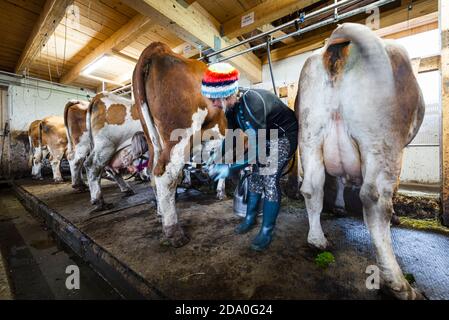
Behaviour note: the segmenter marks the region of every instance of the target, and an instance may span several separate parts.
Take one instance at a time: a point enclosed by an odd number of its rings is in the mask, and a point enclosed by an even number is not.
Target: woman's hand
[[[216,181],[220,179],[223,179],[227,178],[230,174],[230,168],[228,164],[214,164],[209,170],[209,174],[214,181]]]

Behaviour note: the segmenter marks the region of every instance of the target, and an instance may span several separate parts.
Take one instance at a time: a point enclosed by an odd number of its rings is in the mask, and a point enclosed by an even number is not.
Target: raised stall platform
[[[258,231],[258,226],[247,235],[235,235],[233,230],[240,220],[232,213],[232,200],[218,201],[213,196],[192,191],[181,194],[177,203],[180,220],[191,239],[187,246],[176,249],[160,243],[161,225],[156,215],[153,192],[147,185],[132,183],[138,195],[127,198],[122,197],[117,187],[109,182],[104,183],[105,201],[115,203],[115,208],[106,212],[89,214],[90,207],[88,193],[75,193],[68,183],[60,184],[23,180],[13,183],[14,190],[26,207],[43,218],[50,229],[127,298],[172,299],[379,299],[383,297],[378,291],[367,290],[365,283],[367,266],[376,264],[368,232],[361,219],[350,217],[338,217],[322,214],[323,230],[333,245],[329,250],[335,257],[335,262],[325,269],[320,268],[314,260],[318,252],[309,248],[306,241],[308,226],[306,211],[302,202],[284,199],[274,240],[269,250],[260,254],[249,249],[250,241]],[[429,299],[449,299],[449,237],[439,234],[399,228],[393,228],[393,243],[399,262],[405,273],[413,274],[417,286]]]

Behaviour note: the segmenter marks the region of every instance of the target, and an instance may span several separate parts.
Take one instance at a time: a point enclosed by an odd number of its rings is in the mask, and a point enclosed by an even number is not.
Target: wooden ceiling
[[[136,60],[144,48],[154,41],[161,41],[188,57],[195,57],[197,44],[213,47],[218,37],[223,47],[255,34],[260,33],[298,16],[298,12],[309,12],[334,2],[333,0],[171,0],[0,0],[0,70],[21,73],[25,70],[27,74],[44,79],[94,89],[100,88],[102,78],[107,79],[112,87],[126,82]],[[381,27],[387,27],[412,19],[417,19],[437,11],[437,0],[398,0],[381,11]],[[273,59],[277,60],[321,46],[335,26],[331,25],[298,37],[287,39],[273,47]],[[260,81],[262,64],[266,62],[266,50],[259,50],[253,53],[245,54],[231,61],[254,82]],[[87,76],[81,73],[104,55],[111,56],[111,62]],[[254,11],[254,22],[246,27],[241,28],[241,16]],[[366,14],[352,18],[352,21],[364,21]],[[293,30],[284,30],[276,33],[276,37]],[[374,1],[360,0],[358,6]],[[256,42],[249,44],[253,46],[261,42]],[[411,9],[407,8],[412,3]]]

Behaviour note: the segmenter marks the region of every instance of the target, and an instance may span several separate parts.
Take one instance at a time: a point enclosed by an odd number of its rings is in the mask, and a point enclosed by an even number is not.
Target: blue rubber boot
[[[246,215],[244,221],[237,226],[234,230],[236,234],[242,234],[246,233],[250,230],[251,230],[255,223],[255,220],[257,215],[258,203],[261,198],[261,194],[248,191]]]
[[[273,231],[275,226],[276,221],[280,208],[280,201],[269,201],[265,199],[264,201],[263,214],[263,221],[262,226],[258,234],[254,239],[251,245],[251,249],[258,251],[263,251],[268,247],[272,240]]]

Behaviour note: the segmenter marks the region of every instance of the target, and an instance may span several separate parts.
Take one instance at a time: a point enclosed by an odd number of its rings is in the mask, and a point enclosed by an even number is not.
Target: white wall
[[[37,119],[41,119],[46,116],[53,115],[63,115],[65,104],[72,99],[79,99],[86,100],[88,93],[91,97],[95,94],[90,91],[47,84],[43,82],[32,80],[15,79],[11,77],[0,74],[0,83],[8,85],[8,97],[10,126],[11,130],[27,130],[30,122]],[[15,83],[20,82],[21,85]]]
[[[0,73],[0,85],[8,87],[8,108],[7,116],[2,122],[9,121],[10,127],[10,133],[4,141],[5,146],[4,151],[4,157],[8,161],[3,161],[1,170],[4,176],[9,178],[26,176],[30,171],[28,159],[29,153],[29,145],[26,131],[33,120],[40,119],[50,115],[63,115],[65,104],[72,99],[86,99],[87,94],[93,96],[93,92],[84,91],[77,88],[52,85],[41,81],[31,80],[25,80]]]

